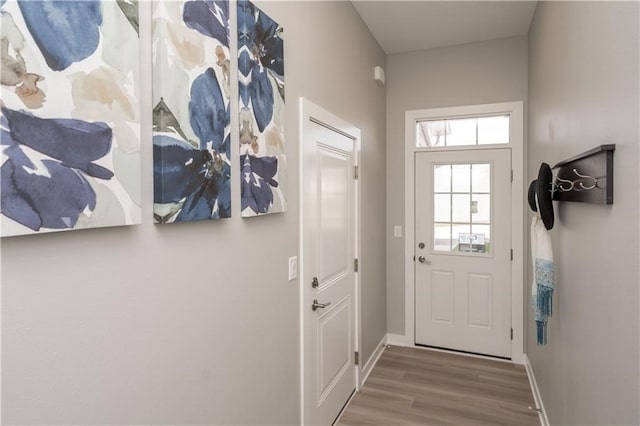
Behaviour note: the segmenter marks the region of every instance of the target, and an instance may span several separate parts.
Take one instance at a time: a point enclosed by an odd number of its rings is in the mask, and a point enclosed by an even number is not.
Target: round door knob
[[[419,256],[418,259],[419,262],[425,264],[430,265],[431,263],[432,262],[428,260],[423,256]]]

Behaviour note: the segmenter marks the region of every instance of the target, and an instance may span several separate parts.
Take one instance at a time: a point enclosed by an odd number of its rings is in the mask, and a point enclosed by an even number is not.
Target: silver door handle
[[[426,259],[424,256],[419,256],[418,259],[419,262],[425,264],[430,265],[431,263],[431,261]]]
[[[317,299],[314,299],[313,302],[312,306],[312,310],[315,311],[319,308],[324,308],[332,304],[330,303],[332,302],[323,303],[319,303]]]

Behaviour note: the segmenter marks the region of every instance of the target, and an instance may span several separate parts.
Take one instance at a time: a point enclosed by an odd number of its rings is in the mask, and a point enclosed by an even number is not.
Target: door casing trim
[[[302,184],[304,180],[303,157],[303,149],[301,145],[305,142],[306,126],[310,122],[322,125],[343,135],[353,140],[353,155],[354,165],[359,168],[359,178],[354,182],[355,204],[354,254],[356,259],[360,259],[361,253],[361,221],[360,217],[361,207],[361,190],[362,168],[360,163],[361,151],[361,130],[305,98],[299,97],[299,160],[298,164],[299,174],[299,205],[300,211],[298,263],[299,267],[299,280],[300,290],[299,294],[300,316],[300,425],[310,424],[309,414],[307,407],[311,393],[306,388],[305,371],[308,367],[305,362],[307,341],[308,337],[305,333],[305,315],[309,314],[309,307],[306,301],[309,296],[310,290],[308,285],[310,278],[306,269],[304,247],[304,188]],[[355,313],[355,346],[354,350],[360,352],[362,331],[361,326],[361,273],[356,271],[354,275]],[[360,379],[362,372],[362,361],[356,366],[355,385],[356,392],[360,389]]]
[[[484,145],[473,149],[511,148],[511,165],[513,172],[513,181],[511,187],[512,210],[511,215],[511,246],[513,250],[513,260],[511,264],[511,316],[513,332],[513,339],[511,343],[511,359],[514,364],[525,364],[524,353],[524,265],[525,241],[524,234],[526,215],[524,194],[526,189],[524,182],[525,169],[524,158],[524,103],[520,101],[511,102],[414,110],[405,111],[405,260],[404,264],[405,278],[405,331],[403,341],[404,346],[415,346],[415,274],[413,257],[415,253],[415,181],[414,158],[417,151],[437,150],[433,148],[415,148],[415,126],[418,121],[430,119],[510,113],[510,144],[496,145]],[[445,150],[470,149],[469,145],[464,147],[444,149]]]

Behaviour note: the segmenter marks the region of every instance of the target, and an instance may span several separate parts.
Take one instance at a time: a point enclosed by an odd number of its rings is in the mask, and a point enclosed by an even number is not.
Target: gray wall
[[[187,424],[296,424],[299,419],[299,281],[287,282],[287,257],[297,254],[299,234],[298,159],[298,97],[304,96],[362,129],[363,238],[380,244],[364,244],[362,257],[364,361],[386,333],[385,240],[385,91],[373,81],[373,66],[385,64],[385,56],[349,2],[257,2],[265,11],[284,26],[286,39],[287,129],[289,208],[286,213],[251,219],[240,219],[238,169],[233,170],[233,218],[215,222],[188,223],[165,226],[152,226],[151,80],[143,80],[143,138],[147,148],[143,152],[143,224],[139,226],[10,238],[2,240],[2,393],[3,423],[21,424]],[[142,75],[150,76],[150,2],[141,2]],[[234,94],[231,105],[238,105]]]
[[[402,225],[404,230],[405,201],[404,196],[404,157],[405,135],[404,129],[405,111],[430,108],[527,100],[527,37],[511,38],[387,56],[387,291],[388,333],[404,335],[405,319],[404,296],[404,238],[393,238],[393,225]]]
[[[555,203],[556,221],[552,234],[557,289],[549,327],[548,346],[536,347],[533,319],[528,320],[528,353],[551,424],[609,425],[639,423],[638,363],[639,209],[638,203],[639,125],[639,56],[638,3],[539,2],[529,34],[529,180],[534,179],[541,161],[552,164],[602,144],[615,143],[614,205],[608,206],[569,202]]]

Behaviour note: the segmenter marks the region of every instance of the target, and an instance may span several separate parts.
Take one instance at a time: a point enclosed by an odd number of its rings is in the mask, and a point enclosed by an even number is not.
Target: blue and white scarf
[[[531,226],[531,249],[533,265],[532,301],[537,330],[537,345],[546,345],[547,341],[547,325],[548,319],[552,314],[552,299],[555,286],[553,274],[553,255],[550,236],[544,224],[540,215],[536,214],[533,218]]]

